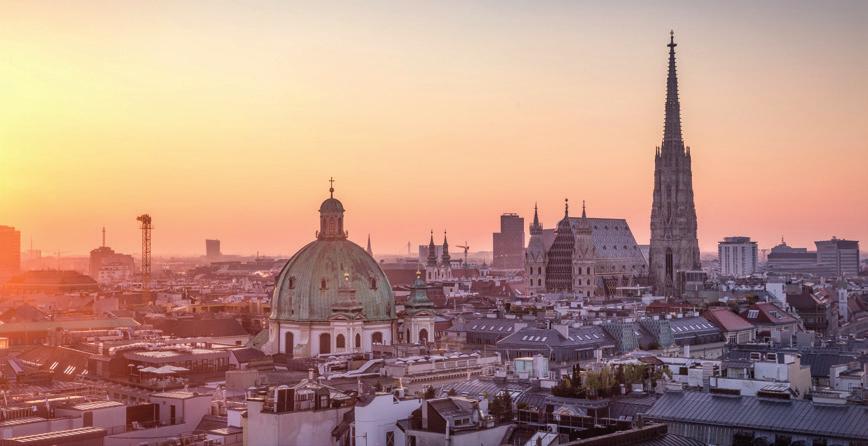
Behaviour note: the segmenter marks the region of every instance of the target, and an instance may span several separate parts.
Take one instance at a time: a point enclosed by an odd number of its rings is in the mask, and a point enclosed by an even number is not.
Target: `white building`
[[[751,241],[749,237],[738,236],[734,237],[726,237],[718,243],[718,251],[721,271],[720,274],[725,277],[744,277],[749,276],[755,273],[757,269],[758,255],[757,242]]]

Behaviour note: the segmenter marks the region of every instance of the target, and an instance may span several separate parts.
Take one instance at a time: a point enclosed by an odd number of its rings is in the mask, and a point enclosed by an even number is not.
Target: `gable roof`
[[[742,317],[726,308],[713,308],[708,310],[704,316],[709,321],[718,326],[722,330],[726,332],[732,332],[753,329],[755,326]]]

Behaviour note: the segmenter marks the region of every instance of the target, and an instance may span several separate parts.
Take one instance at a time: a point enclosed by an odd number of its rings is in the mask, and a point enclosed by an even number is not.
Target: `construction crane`
[[[146,300],[150,301],[150,289],[151,267],[151,242],[152,220],[149,214],[144,214],[137,217],[137,221],[141,223],[140,228],[142,232],[142,245],[141,249],[142,255],[141,265],[142,279],[142,288],[145,294]]]
[[[456,246],[464,250],[464,280],[468,279],[467,270],[468,262],[467,264],[468,256],[468,252],[470,248],[467,242],[465,240],[464,245],[460,245]]]

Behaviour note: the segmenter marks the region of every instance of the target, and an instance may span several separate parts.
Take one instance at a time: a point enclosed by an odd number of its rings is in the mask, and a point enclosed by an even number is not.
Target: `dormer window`
[[[289,287],[290,289],[294,289],[295,287],[295,278],[294,276],[289,278]]]
[[[376,278],[371,278],[370,281],[370,287],[372,290],[376,290],[377,288],[377,283]]]

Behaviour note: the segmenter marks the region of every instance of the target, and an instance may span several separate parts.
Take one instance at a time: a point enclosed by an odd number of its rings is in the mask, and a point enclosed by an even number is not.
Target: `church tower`
[[[446,233],[444,230],[444,236],[442,248],[441,262],[440,275],[440,280],[452,280],[451,259],[449,252],[448,242],[447,240]]]
[[[676,275],[680,271],[700,270],[700,264],[697,234],[697,221],[693,194],[690,147],[685,147],[682,137],[676,68],[674,33],[670,33],[669,56],[664,132],[662,146],[656,149],[652,212],[651,211],[651,234],[649,260],[649,271],[657,293],[672,297],[677,291]]]
[[[535,204],[533,221],[529,228],[530,237],[525,254],[525,264],[528,280],[528,290],[531,296],[539,295],[545,292],[545,281],[546,253],[543,238],[543,228],[539,221],[537,206]]]
[[[585,204],[583,200],[582,207],[582,216],[578,221],[574,231],[575,239],[573,257],[572,262],[573,290],[578,296],[591,298],[594,297],[594,293],[596,286],[594,278],[594,266],[596,255],[595,246],[592,237],[592,228],[586,214]]]
[[[434,306],[427,295],[427,284],[422,280],[420,271],[417,271],[415,283],[411,286],[411,293],[405,305],[404,330],[405,342],[413,344],[418,344],[425,345],[433,340],[434,328]]]
[[[433,282],[438,280],[438,264],[436,248],[433,237],[433,230],[432,230],[428,247],[428,251],[426,267],[426,282]]]

